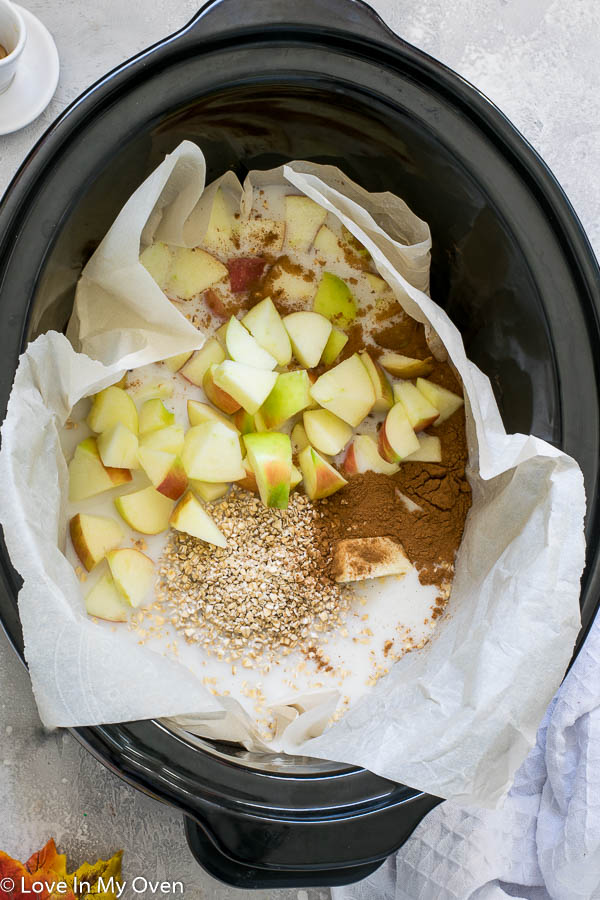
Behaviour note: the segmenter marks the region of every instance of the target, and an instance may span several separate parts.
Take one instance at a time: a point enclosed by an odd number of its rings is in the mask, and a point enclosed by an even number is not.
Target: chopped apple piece
[[[183,366],[179,373],[196,386],[201,387],[205,374],[209,369],[211,365],[221,363],[226,357],[225,351],[219,342],[215,338],[211,338],[204,344],[202,348],[195,353],[192,359]]]
[[[157,491],[172,500],[177,500],[187,488],[187,476],[181,460],[178,456],[158,450],[141,447],[139,451],[139,458],[142,468]]]
[[[105,432],[118,423],[122,424],[135,434],[138,434],[138,416],[134,402],[127,392],[121,388],[112,385],[95,395],[87,420],[87,423],[92,430],[98,433]]]
[[[370,377],[375,393],[376,398],[373,410],[377,412],[386,411],[390,409],[394,402],[394,397],[391,385],[381,368],[372,359],[367,351],[362,351],[359,355]]]
[[[225,351],[226,351],[226,334],[228,322],[225,322],[215,331],[213,339],[217,341],[223,349]],[[225,355],[223,358],[225,358],[226,354]]]
[[[142,406],[139,416],[139,433],[142,435],[168,426],[174,424],[175,420],[174,413],[166,409],[162,401],[157,398],[146,400]]]
[[[251,415],[241,408],[233,415],[233,423],[241,435],[254,432],[258,430],[267,430],[262,428],[260,429],[256,428],[255,416]]]
[[[84,514],[79,513],[70,519],[70,535],[74,550],[85,568],[89,571],[102,560],[109,551],[118,546],[124,535],[123,530],[118,522],[111,518]]]
[[[277,373],[262,369],[257,369],[235,361],[226,360],[211,371],[215,386],[219,388],[233,398],[236,403],[252,415],[257,412],[271,392],[277,380]],[[238,409],[237,405],[235,410],[223,410],[234,412]]]
[[[307,304],[313,299],[317,288],[316,280],[310,270],[290,261],[289,257],[283,256],[273,265],[263,280],[262,285],[263,296],[271,296],[276,301],[281,298],[288,302]]]
[[[228,276],[228,268],[215,257],[200,248],[191,249],[179,247],[175,250],[173,260],[165,290],[169,295],[188,300],[199,294],[216,283]]]
[[[236,257],[227,261],[227,267],[229,272],[230,288],[233,293],[237,293],[250,290],[257,287],[259,283],[264,269],[266,265],[266,260],[259,257],[252,257],[246,258],[240,257]]]
[[[164,290],[168,277],[173,258],[173,254],[168,245],[162,242],[157,242],[147,247],[140,255],[140,262],[149,273],[161,289]]]
[[[168,358],[163,361],[169,370],[174,373],[180,370],[184,364],[188,361],[191,356],[193,351],[189,351]]]
[[[388,475],[394,475],[399,469],[399,465],[388,462],[381,457],[378,451],[376,442],[370,435],[356,435],[348,449],[342,464],[342,468],[347,475],[361,474],[367,471]]]
[[[110,551],[106,556],[114,584],[123,599],[131,606],[135,608],[139,607],[147,596],[152,586],[155,573],[155,567],[153,561],[146,555],[137,549],[129,548],[123,548]]]
[[[409,357],[391,351],[387,351],[379,357],[379,364],[396,377],[408,379],[429,375],[433,369],[433,357],[428,357],[422,360]]]
[[[353,252],[366,259],[370,259],[370,253],[362,244],[348,229],[345,225],[342,225],[342,235],[344,240],[349,246]]]
[[[419,449],[419,442],[402,403],[396,403],[389,412],[379,432],[378,446],[380,455],[387,461],[391,463],[396,463],[415,452]]]
[[[128,608],[121,598],[110,574],[106,573],[96,584],[87,595],[85,599],[85,607],[88,615],[104,620],[114,622],[126,622],[128,618]]]
[[[307,368],[314,368],[319,362],[332,330],[332,326],[329,320],[318,313],[307,311],[302,311],[289,314],[282,320],[290,338],[293,351],[298,362]]]
[[[357,353],[353,355],[319,377],[311,389],[311,395],[321,406],[338,416],[353,427],[359,425],[372,408],[376,398],[370,376]]]
[[[292,463],[291,470],[290,487],[290,491],[296,488],[302,481],[303,476],[299,469],[294,465]]]
[[[279,374],[272,390],[260,409],[260,413],[265,429],[277,428],[294,415],[305,409],[311,404],[310,389],[310,381],[307,371],[302,369]]]
[[[104,465],[113,468],[135,469],[139,467],[138,456],[138,437],[119,422],[107,431],[98,436],[97,441],[98,452]]]
[[[260,346],[258,342],[233,315],[228,322],[226,337],[226,343],[228,354],[233,360],[258,369],[274,370],[278,362],[273,356]]]
[[[348,483],[338,471],[309,445],[298,454],[298,459],[304,482],[304,488],[309,499],[316,500],[329,496]]]
[[[309,442],[303,423],[298,423],[292,428],[291,436],[292,444],[295,452],[297,453],[304,449],[309,443]]]
[[[278,365],[286,366],[290,363],[292,356],[291,342],[282,320],[271,299],[267,297],[251,308],[249,312],[243,317],[242,322],[256,340],[260,346],[275,358]]]
[[[337,237],[333,231],[327,225],[322,225],[317,232],[313,245],[315,250],[321,255],[330,260],[339,260],[342,256],[342,250]]]
[[[325,222],[327,211],[305,195],[287,195],[285,201],[286,243],[293,250],[297,252],[305,252],[311,246],[320,227]]]
[[[333,456],[340,452],[352,437],[352,429],[348,424],[326,409],[308,410],[303,415],[304,428],[309,441],[317,451]]]
[[[127,383],[126,388],[128,393],[136,403],[144,402],[149,399],[163,399],[171,397],[174,391],[174,386],[171,380],[166,381],[148,381]]]
[[[240,479],[236,485],[250,492],[258,494],[258,484],[253,470],[247,457],[244,457],[242,464],[245,474],[243,479]]]
[[[281,253],[283,247],[285,235],[285,222],[266,219],[250,219],[240,223],[238,227],[240,250],[244,253],[257,255],[264,251],[271,255],[277,255]]]
[[[404,462],[413,461],[441,463],[442,459],[441,441],[439,437],[433,435],[420,433],[417,437],[419,441],[419,450],[404,459]]]
[[[244,477],[244,473],[239,439],[232,429],[219,422],[206,422],[189,429],[186,434],[182,456],[184,468],[189,478],[210,482],[232,482]]]
[[[189,486],[204,502],[212,502],[226,495],[230,487],[230,483],[206,482],[195,479],[189,479]]]
[[[423,378],[417,378],[416,387],[424,396],[439,412],[439,416],[434,424],[438,426],[464,405],[464,398],[451,391]]]
[[[176,529],[212,544],[223,548],[227,546],[226,539],[198,500],[194,497],[193,493],[189,492],[179,501],[171,516],[170,524]]]
[[[332,560],[332,571],[336,582],[341,583],[354,582],[372,578],[395,575],[404,576],[412,568],[412,564],[406,555],[403,546],[387,537],[372,537],[343,539],[336,541],[333,549]]]
[[[240,403],[232,395],[215,383],[215,373],[219,366],[213,364],[205,374],[203,381],[203,389],[208,399],[216,406],[225,413],[230,414],[237,412],[240,408]],[[252,371],[267,371],[265,370],[258,370],[252,369]],[[241,365],[236,362],[235,365]]]
[[[220,186],[215,193],[207,228],[202,241],[203,246],[209,251],[222,255],[228,252],[232,246],[232,237],[237,224],[234,214],[226,198],[225,192]]]
[[[183,447],[184,439],[184,431],[182,425],[175,424],[144,435],[140,440],[140,447],[157,450],[176,455],[180,454]]]
[[[124,468],[105,467],[101,460],[95,438],[90,437],[78,444],[73,457],[69,465],[69,500],[73,502],[85,499],[132,480],[131,470]]]
[[[391,289],[385,280],[378,275],[365,271],[364,276],[372,293],[379,295],[386,293],[391,293]]]
[[[199,425],[205,422],[215,421],[220,422],[228,427],[239,435],[239,430],[233,422],[225,416],[207,404],[202,402],[191,400],[187,400],[187,406],[188,418],[191,426]]]
[[[357,310],[356,302],[350,289],[344,280],[329,272],[323,271],[313,303],[313,310],[329,319],[342,327],[346,327],[356,318]]]
[[[411,425],[416,432],[423,430],[435,422],[439,417],[439,410],[429,402],[429,401],[410,381],[402,381],[394,384],[394,397],[396,401],[402,403]]]
[[[341,331],[333,327],[322,354],[320,361],[326,365],[330,365],[335,362],[348,340],[348,336]]]
[[[174,502],[150,486],[143,489],[116,498],[114,502],[117,510],[126,523],[135,530],[144,534],[157,534],[167,529]]]
[[[265,506],[284,509],[288,507],[291,477],[292,457],[291,441],[287,434],[275,432],[269,433],[265,432],[245,435],[243,439],[247,452],[247,458],[255,475],[261,500]]]

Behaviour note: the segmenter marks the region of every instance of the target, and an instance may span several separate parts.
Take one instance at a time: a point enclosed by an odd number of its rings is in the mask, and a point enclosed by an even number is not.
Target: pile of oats
[[[293,493],[287,510],[267,509],[253,494],[234,487],[227,500],[212,506],[210,514],[228,541],[227,548],[219,548],[181,532],[173,531],[159,565],[158,599],[174,627],[183,633],[188,642],[198,644],[221,659],[233,663],[239,660],[245,668],[264,667],[276,654],[285,655],[296,649],[313,654],[315,641],[325,632],[342,625],[352,597],[350,589],[331,580],[328,574],[329,543],[319,522],[322,513],[304,494]]]

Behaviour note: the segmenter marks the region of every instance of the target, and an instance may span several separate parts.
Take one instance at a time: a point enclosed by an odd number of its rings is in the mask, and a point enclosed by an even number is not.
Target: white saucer
[[[0,135],[6,135],[23,128],[40,115],[47,106],[55,93],[59,76],[59,58],[55,42],[46,27],[29,11],[18,5],[14,4],[24,18],[27,30],[27,40],[12,84],[0,97]]]

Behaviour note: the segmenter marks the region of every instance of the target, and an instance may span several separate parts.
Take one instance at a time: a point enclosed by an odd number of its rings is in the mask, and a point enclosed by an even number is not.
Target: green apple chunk
[[[187,488],[187,476],[181,460],[178,456],[158,450],[149,449],[142,446],[139,450],[139,459],[141,466],[156,490],[165,496],[173,500],[178,499]]]
[[[379,432],[378,445],[380,455],[387,461],[391,463],[396,463],[415,452],[419,449],[419,442],[402,403],[396,403],[389,412]]]
[[[219,186],[215,193],[207,228],[201,243],[207,250],[221,255],[229,253],[233,246],[232,239],[237,226],[237,221],[223,189]]]
[[[321,225],[325,222],[327,211],[305,195],[290,195],[285,197],[286,242],[289,248],[297,252],[305,252],[310,248]]]
[[[206,482],[196,479],[190,479],[188,483],[190,488],[205,502],[212,502],[226,495],[230,487],[230,483]]]
[[[202,540],[220,547],[227,547],[226,539],[200,503],[190,491],[179,502],[171,515],[170,524],[177,530],[184,532]]]
[[[165,289],[168,294],[186,300],[191,299],[205,290],[228,276],[228,268],[215,257],[200,248],[189,249],[180,247],[175,250],[167,283]]]
[[[108,467],[117,468],[135,469],[139,467],[138,456],[138,437],[121,423],[118,423],[107,431],[99,435],[97,439],[97,447],[103,464]]]
[[[409,456],[404,458],[404,462],[412,461],[442,463],[442,451],[440,438],[436,436],[428,434],[421,433],[417,435],[419,442],[419,449]]]
[[[317,451],[333,456],[340,452],[346,445],[351,438],[353,433],[352,429],[348,424],[326,409],[307,410],[303,417],[304,428],[309,442]]]
[[[329,319],[342,327],[346,327],[356,318],[357,310],[356,302],[352,293],[345,281],[332,273],[324,271],[321,278],[313,303],[313,310]]]
[[[130,481],[132,477],[129,469],[108,467],[104,466],[99,454],[96,439],[90,437],[81,442],[76,448],[73,458],[69,465],[69,500],[73,502],[82,500]]]
[[[230,420],[208,404],[198,401],[188,400],[187,404],[188,418],[191,426],[199,425],[205,422],[218,421],[237,433],[241,430],[236,427],[235,423]]]
[[[358,354],[354,354],[319,377],[311,389],[311,395],[320,405],[354,427],[358,425],[372,409],[376,398],[370,376]]]
[[[292,460],[292,450],[290,438],[287,434],[275,432],[269,433],[265,432],[245,435],[243,439],[247,452],[247,458],[255,475],[261,500],[265,506],[283,509],[287,508],[289,500]]]
[[[107,573],[100,579],[87,595],[85,599],[85,606],[87,614],[95,618],[113,622],[127,622],[129,607],[123,601],[114,583],[112,576]]]
[[[140,440],[140,447],[161,451],[178,455],[180,454],[184,443],[184,432],[183,427],[179,424],[175,424],[159,429],[142,436]]]
[[[464,405],[463,397],[424,378],[417,378],[416,387],[424,396],[440,413],[434,425],[439,425],[443,422]]]
[[[291,434],[291,438],[294,451],[297,453],[305,448],[309,443],[309,441],[303,424],[299,422],[293,428]]]
[[[290,491],[296,488],[302,481],[302,474],[296,466],[292,464],[291,469],[290,487]]]
[[[394,402],[394,397],[391,385],[380,366],[375,363],[367,351],[361,351],[359,355],[371,379],[375,393],[376,398],[373,410],[377,412],[386,411],[390,409]]]
[[[233,423],[241,435],[260,430],[256,426],[255,416],[251,415],[241,408],[233,416]]]
[[[260,413],[265,429],[276,428],[296,414],[307,408],[311,404],[310,387],[311,383],[306,370],[297,370],[279,374],[275,385],[260,409]]]
[[[225,351],[217,339],[211,338],[194,355],[180,370],[180,374],[193,384],[199,387],[202,386],[205,374],[210,369],[211,365],[221,363],[226,357]]]
[[[304,486],[307,496],[312,500],[322,499],[334,493],[348,483],[337,470],[309,445],[299,453],[298,459],[303,476]]]
[[[116,498],[114,502],[117,510],[126,523],[135,530],[144,534],[157,534],[167,529],[174,502],[150,486],[148,487]]]
[[[182,367],[189,359],[191,356],[193,351],[188,351],[162,360],[169,370],[174,373],[179,371]]]
[[[169,247],[164,242],[157,242],[147,247],[140,255],[140,262],[149,273],[161,289],[164,290],[166,284],[173,259],[173,255]]]
[[[141,551],[131,548],[120,548],[107,553],[107,560],[114,584],[122,598],[131,606],[137,609],[147,596],[154,582],[155,569],[153,561]]]
[[[154,398],[146,401],[141,408],[139,416],[139,433],[142,435],[168,426],[174,424],[175,420],[174,413],[166,409],[162,401],[158,398]]]
[[[249,312],[243,317],[242,322],[259,344],[263,348],[276,359],[278,365],[286,366],[290,363],[292,356],[291,342],[281,318],[271,299],[267,297],[251,308]]]
[[[408,357],[401,354],[390,351],[386,351],[379,358],[380,365],[396,377],[408,379],[429,375],[433,369],[433,358],[419,359]]]
[[[338,329],[333,327],[322,354],[321,358],[321,362],[326,365],[332,365],[338,357],[348,340],[348,336]]]
[[[273,370],[277,364],[275,357],[265,350],[243,325],[233,315],[228,322],[226,334],[226,345],[228,354],[233,360],[258,369]]]
[[[411,425],[416,432],[423,430],[435,422],[439,417],[439,411],[410,381],[402,381],[394,384],[394,396],[396,401],[402,403]]]
[[[90,412],[87,418],[87,423],[93,431],[99,433],[107,431],[115,425],[121,423],[137,436],[138,430],[138,416],[134,402],[127,392],[121,388],[112,385],[95,395]]]
[[[370,253],[354,235],[349,230],[345,225],[342,225],[342,235],[345,242],[346,242],[353,252],[366,259],[370,259]]]
[[[356,435],[348,448],[342,464],[345,474],[350,475],[361,474],[367,471],[372,471],[379,474],[394,475],[399,469],[399,464],[391,463],[383,459],[378,451],[377,444],[370,435]]]
[[[258,411],[272,390],[277,380],[277,373],[261,369],[257,369],[232,360],[226,360],[212,370],[213,380],[215,385],[230,396],[239,405],[252,415]]]
[[[189,429],[186,433],[182,457],[184,468],[189,478],[210,482],[226,482],[235,481],[244,477],[239,438],[233,430],[219,422],[206,422]]]
[[[124,535],[123,530],[118,522],[111,518],[84,514],[79,513],[70,519],[70,535],[74,550],[85,568],[89,571],[103,559],[107,552],[118,546]]]
[[[300,364],[308,368],[314,368],[319,362],[332,330],[331,322],[326,318],[318,313],[307,311],[300,311],[288,315],[282,320],[290,338],[294,355]]]

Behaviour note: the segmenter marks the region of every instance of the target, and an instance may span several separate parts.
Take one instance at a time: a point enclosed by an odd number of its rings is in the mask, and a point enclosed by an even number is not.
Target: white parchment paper
[[[251,173],[243,189],[230,172],[219,181],[231,200],[247,212],[252,185],[287,182],[334,213],[371,253],[378,269],[411,316],[427,325],[431,346],[439,356],[447,351],[465,386],[473,503],[459,555],[449,608],[426,648],[406,655],[337,723],[321,734],[331,710],[331,697],[319,707],[310,705],[282,734],[280,749],[362,765],[379,774],[446,798],[489,806],[499,803],[535,737],[536,728],[568,665],[579,624],[579,585],[584,562],[583,522],[585,503],[582,474],[574,460],[533,436],[505,434],[489,381],[466,357],[460,335],[442,310],[428,296],[430,229],[392,194],[369,194],[331,167],[296,162],[267,173]],[[217,183],[204,190],[205,164],[199,147],[184,141],[132,195],[81,276],[67,339],[54,332],[33,342],[21,359],[2,432],[0,517],[11,559],[25,581],[19,599],[27,659],[40,714],[48,727],[84,725],[144,718],[182,716],[189,727],[220,736],[251,737],[251,726],[241,711],[209,694],[192,668],[160,654],[150,645],[138,646],[123,632],[98,627],[85,616],[79,583],[63,553],[66,529],[66,468],[58,435],[75,402],[113,382],[120,372],[200,346],[204,338],[169,302],[138,261],[140,248],[154,238],[190,247],[201,243]]]

